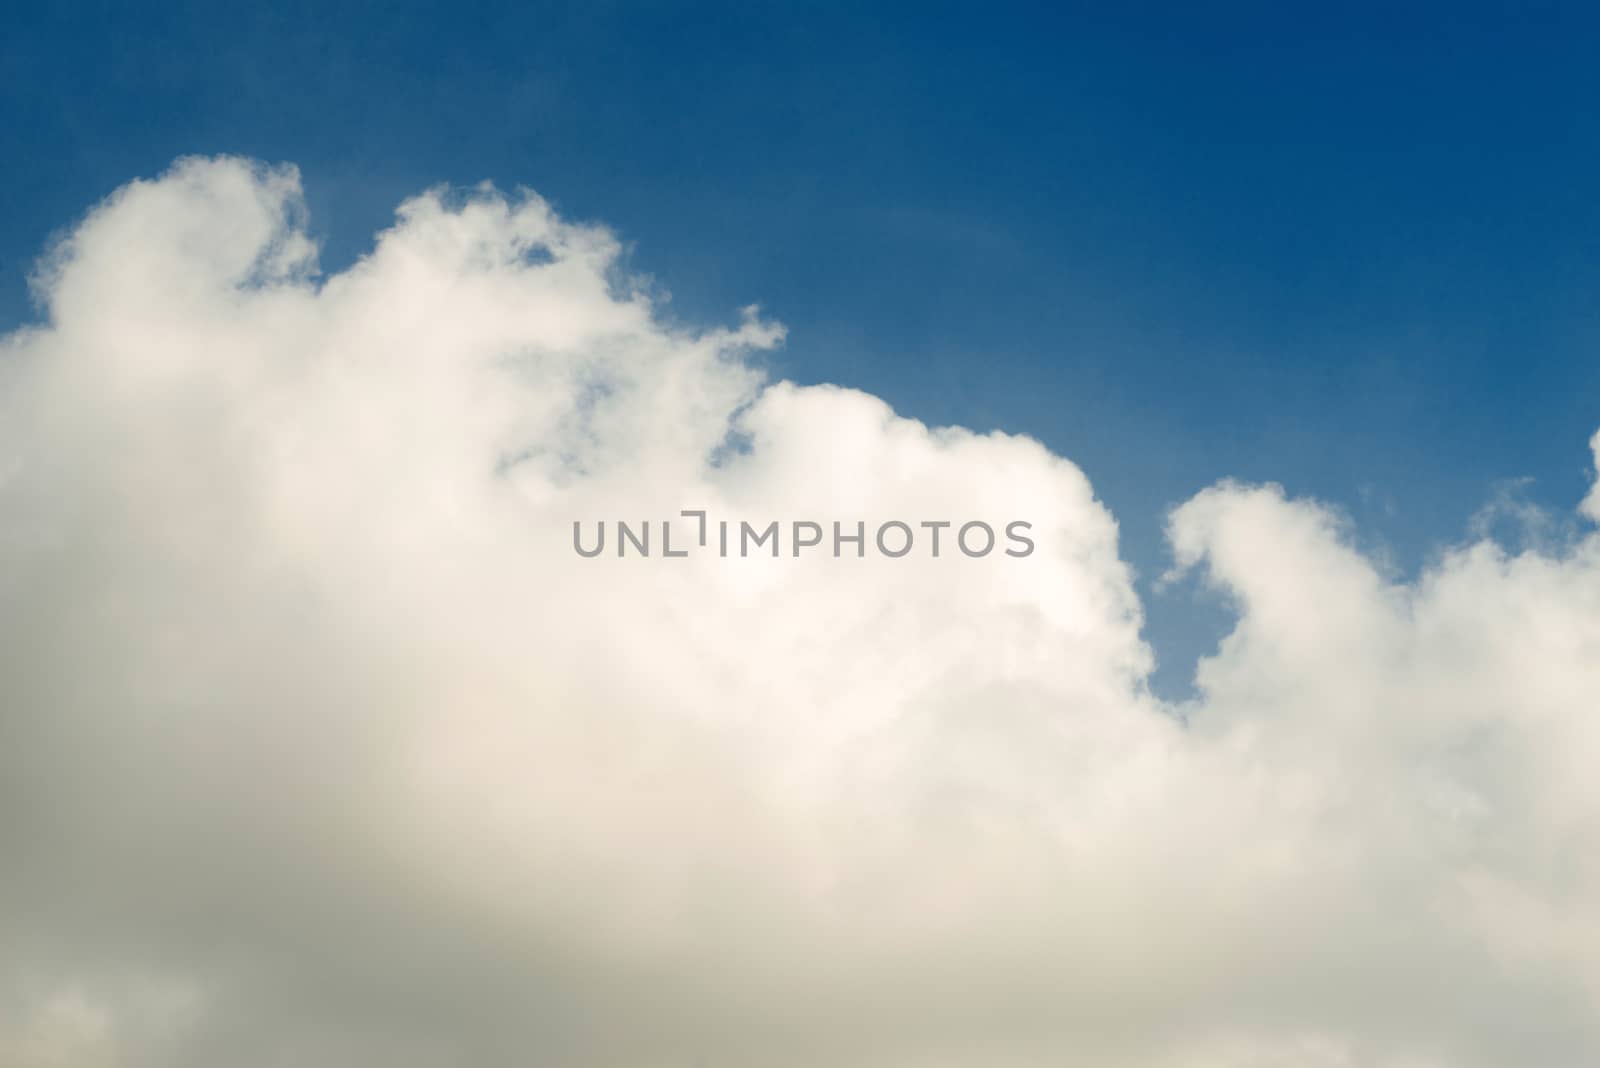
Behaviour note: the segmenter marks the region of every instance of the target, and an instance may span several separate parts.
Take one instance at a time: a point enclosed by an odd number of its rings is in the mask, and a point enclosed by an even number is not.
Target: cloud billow
[[[857,390],[767,381],[757,356],[784,334],[752,309],[731,327],[695,331],[664,318],[649,287],[625,277],[611,233],[563,221],[534,195],[428,193],[406,203],[367,257],[334,276],[319,275],[294,170],[222,159],[181,161],[158,180],[131,183],[89,214],[39,266],[45,322],[4,339],[0,374],[0,1064],[43,1066],[507,1065],[904,1068],[1086,1064],[1104,1068],[1462,1068],[1593,1063],[1600,1043],[1600,536],[1514,554],[1486,540],[1455,548],[1413,583],[1398,584],[1353,547],[1335,513],[1271,487],[1221,482],[1174,510],[1169,531],[1176,559],[1231,595],[1239,616],[1181,708],[1152,697],[1140,607],[1111,516],[1078,468],[1027,437],[922,426]],[[730,517],[1031,521],[1030,556],[577,558],[573,521],[664,520],[687,508]]]

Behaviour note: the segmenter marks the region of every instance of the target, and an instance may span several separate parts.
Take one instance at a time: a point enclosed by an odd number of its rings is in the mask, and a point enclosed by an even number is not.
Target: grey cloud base
[[[730,330],[672,326],[619,270],[611,234],[561,221],[536,197],[426,195],[405,204],[370,256],[335,277],[318,277],[294,172],[225,159],[183,161],[159,180],[130,184],[84,219],[39,271],[48,322],[5,338],[0,378],[0,1063],[8,1066],[726,1066],[1179,1068],[1584,1065],[1600,1050],[1600,535],[1545,554],[1478,542],[1451,551],[1415,584],[1397,585],[1350,547],[1334,514],[1271,488],[1219,483],[1173,512],[1170,535],[1180,566],[1199,568],[1238,602],[1238,625],[1201,669],[1193,706],[1164,707],[1144,687],[1152,662],[1114,522],[1078,469],[1027,438],[922,427],[858,391],[765,382],[750,354],[782,338],[752,310]],[[1026,559],[801,559],[575,560],[571,522],[597,515],[1014,516],[1024,503],[1038,549]]]

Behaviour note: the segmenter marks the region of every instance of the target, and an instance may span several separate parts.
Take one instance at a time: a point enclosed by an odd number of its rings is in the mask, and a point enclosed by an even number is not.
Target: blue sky
[[[754,301],[791,330],[777,374],[862,387],[921,420],[1030,433],[1082,466],[1122,524],[1125,554],[1149,581],[1165,567],[1164,511],[1220,477],[1266,480],[1336,503],[1407,573],[1453,539],[1508,479],[1531,478],[1519,493],[1563,514],[1584,494],[1600,390],[1596,189],[1600,187],[1600,17],[1578,5],[1331,5],[1311,12],[1270,5],[1094,7],[771,5],[363,5],[277,4],[254,12],[221,5],[33,8],[12,13],[0,42],[0,151],[7,163],[0,223],[0,312],[8,323],[28,318],[25,273],[48,236],[131,176],[155,174],[182,153],[238,153],[300,165],[328,268],[358,256],[401,198],[438,182],[530,185],[568,214],[607,222],[634,245],[633,266],[662,280],[684,320],[723,322]],[[1224,617],[1187,588],[1145,599],[1166,690],[1176,691]]]
[[[545,5],[211,4],[18,8],[0,23],[0,1066],[737,1068],[1090,1065],[1100,1068],[1486,1068],[1600,1064],[1600,315],[1596,315],[1600,7],[1531,5]],[[922,523],[1033,520],[1038,552],[935,555]],[[806,520],[877,527],[861,553],[767,554]],[[659,525],[688,505],[730,525],[730,555],[673,533]],[[30,330],[29,267],[55,236],[71,246],[36,283],[52,321]],[[737,559],[735,520],[788,527]],[[610,521],[608,553],[581,558],[571,534]],[[664,309],[616,282],[632,272],[671,290]],[[635,520],[655,551],[619,553],[616,521]],[[1035,436],[941,433],[887,416],[884,402],[923,422]],[[892,558],[890,517],[917,524],[915,551]],[[1174,557],[1194,573],[1162,588]],[[330,284],[306,281],[316,249]]]

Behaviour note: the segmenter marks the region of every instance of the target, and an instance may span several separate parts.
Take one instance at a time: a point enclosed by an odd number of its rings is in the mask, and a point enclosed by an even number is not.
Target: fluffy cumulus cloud
[[[858,391],[768,381],[758,355],[783,333],[752,310],[726,329],[681,326],[621,271],[613,235],[562,220],[532,194],[430,193],[408,201],[365,259],[332,277],[318,274],[294,171],[228,159],[183,161],[158,180],[132,183],[89,214],[39,267],[43,322],[4,339],[0,379],[0,1063],[23,1068],[349,1066],[1166,1068],[1578,1066],[1600,1061],[1600,536],[1534,552],[1467,543],[1402,585],[1356,550],[1336,514],[1271,487],[1218,483],[1171,513],[1173,554],[1237,603],[1237,626],[1199,669],[1196,699],[1176,708],[1151,697],[1140,609],[1110,516],[1076,466],[1024,437],[924,427]],[[963,521],[1031,521],[1032,555],[967,557],[952,540]],[[867,550],[791,552],[792,520],[867,522]],[[652,522],[652,555],[579,557],[571,534]],[[780,556],[713,552],[720,519],[782,522]],[[891,559],[870,543],[877,523],[912,523],[917,550]],[[687,557],[662,557],[660,521],[671,518]],[[952,521],[936,559],[920,521]],[[706,549],[684,509],[710,517]]]

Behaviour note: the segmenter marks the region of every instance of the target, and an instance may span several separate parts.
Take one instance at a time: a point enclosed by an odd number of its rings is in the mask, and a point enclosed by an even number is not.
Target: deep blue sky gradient
[[[1031,433],[1083,466],[1123,525],[1125,553],[1142,572],[1163,691],[1177,693],[1224,615],[1188,586],[1158,594],[1164,510],[1222,476],[1274,481],[1340,505],[1402,573],[1413,572],[1511,478],[1527,500],[1567,514],[1587,486],[1587,437],[1600,423],[1600,6],[1577,4],[866,5],[458,4],[82,5],[11,8],[0,37],[0,323],[30,318],[24,277],[49,236],[128,178],[159,173],[179,154],[231,152],[300,165],[328,269],[354,260],[403,197],[440,182],[530,185],[570,215],[608,222],[634,245],[632,266],[660,278],[686,321],[727,321],[753,301],[792,329],[776,373],[867,388],[917,419]]]

